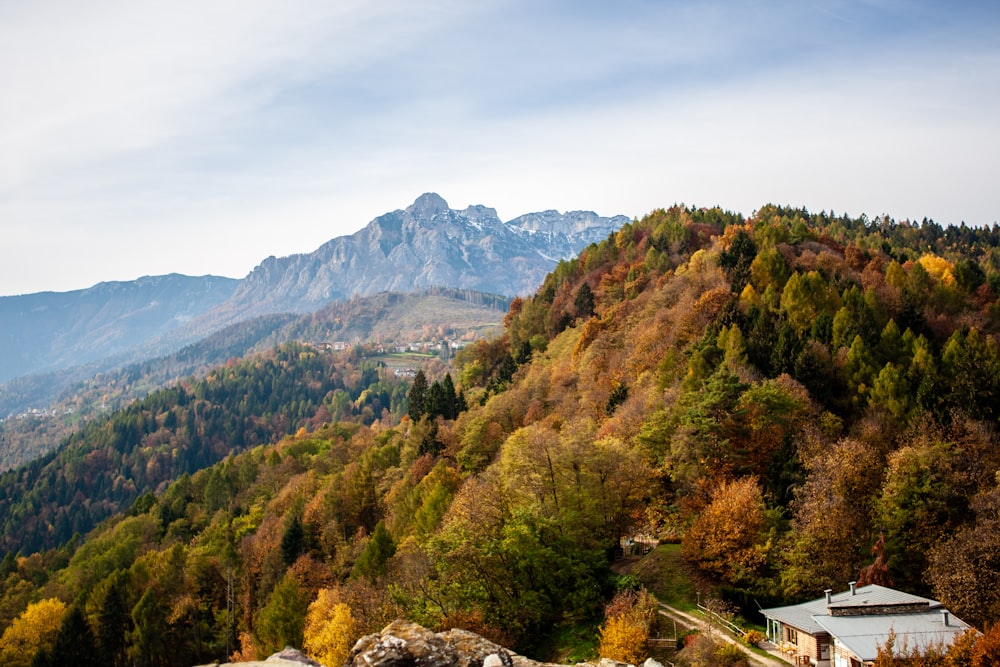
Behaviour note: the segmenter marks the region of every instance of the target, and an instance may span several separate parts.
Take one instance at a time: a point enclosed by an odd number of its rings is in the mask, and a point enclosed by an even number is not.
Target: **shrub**
[[[735,667],[740,666],[744,666],[748,664],[747,657],[743,650],[738,645],[722,642],[716,648],[714,652],[714,657],[718,666],[730,666]]]

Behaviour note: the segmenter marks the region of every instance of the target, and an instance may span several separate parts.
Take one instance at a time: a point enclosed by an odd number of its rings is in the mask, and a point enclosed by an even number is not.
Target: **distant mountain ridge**
[[[630,220],[626,216],[602,217],[592,212],[577,211],[562,213],[553,210],[523,215],[508,222],[502,222],[493,208],[473,205],[463,210],[450,209],[443,197],[427,192],[404,210],[397,210],[378,217],[357,233],[333,239],[311,253],[267,258],[242,281],[227,306],[262,315],[282,309],[306,313],[331,301],[356,296],[368,296],[385,291],[407,291],[436,286],[469,289],[508,296],[524,295],[534,291],[559,260],[571,258],[591,243],[601,240]]]
[[[432,287],[466,289],[506,296],[532,293],[561,259],[573,257],[591,243],[601,240],[630,220],[626,216],[604,217],[581,211],[562,213],[553,210],[523,215],[508,222],[501,221],[495,209],[478,205],[455,211],[438,194],[426,193],[405,209],[382,214],[355,234],[334,238],[313,252],[265,259],[242,281],[212,276],[193,278],[174,274],[117,283],[102,283],[86,290],[0,298],[0,384],[21,376],[98,362],[95,372],[168,354],[216,332],[250,318],[281,313],[301,314],[316,311],[333,301],[388,292],[410,292]]]
[[[48,292],[0,298],[0,383],[17,376],[80,365],[125,352],[134,347],[178,328],[230,298],[239,280],[214,276],[193,277],[171,274],[162,276],[146,276],[133,281],[103,282],[86,289],[60,293]]]

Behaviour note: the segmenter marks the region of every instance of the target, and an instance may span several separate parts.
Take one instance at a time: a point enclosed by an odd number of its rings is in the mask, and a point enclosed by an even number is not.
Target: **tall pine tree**
[[[413,422],[419,421],[426,411],[428,388],[426,377],[422,369],[417,371],[412,384],[408,397],[408,415]]]

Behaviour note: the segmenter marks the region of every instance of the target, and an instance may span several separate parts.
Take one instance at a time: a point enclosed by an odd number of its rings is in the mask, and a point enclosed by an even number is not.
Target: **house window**
[[[786,628],[786,639],[790,644],[798,645],[798,635],[796,630],[792,628]]]

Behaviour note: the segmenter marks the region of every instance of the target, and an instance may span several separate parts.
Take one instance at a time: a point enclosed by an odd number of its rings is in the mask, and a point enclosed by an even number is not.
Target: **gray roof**
[[[950,645],[956,635],[965,631],[969,625],[949,614],[949,625],[944,625],[943,607],[938,601],[877,585],[857,587],[853,595],[850,590],[832,594],[829,603],[825,597],[800,604],[761,610],[765,616],[812,635],[829,634],[840,644],[865,661],[876,659],[878,646],[884,646],[891,631],[897,634],[896,648],[917,648],[922,650],[933,644]],[[926,605],[927,611],[915,613],[913,606]],[[895,613],[891,607],[907,605]],[[835,616],[831,614],[831,609],[844,612]]]
[[[763,615],[811,634],[816,634],[826,631],[813,619],[814,615],[828,615],[828,606],[842,608],[927,603],[930,609],[939,609],[942,605],[937,601],[885,587],[874,584],[856,588],[853,596],[849,590],[832,594],[830,604],[825,597],[799,604],[762,610]]]
[[[765,617],[777,620],[784,624],[814,635],[825,632],[821,626],[812,619],[816,613],[826,613],[826,599],[822,599],[796,605],[761,610]]]
[[[879,646],[885,646],[891,632],[895,632],[896,638],[894,648],[897,653],[902,649],[915,649],[924,652],[928,647],[938,645],[945,648],[951,645],[956,636],[968,629],[969,625],[951,615],[948,626],[944,625],[944,617],[940,610],[916,614],[849,616],[816,616],[815,620],[834,638],[837,644],[845,647],[864,661],[875,661]]]

